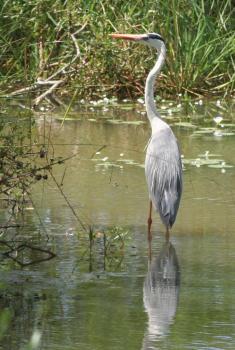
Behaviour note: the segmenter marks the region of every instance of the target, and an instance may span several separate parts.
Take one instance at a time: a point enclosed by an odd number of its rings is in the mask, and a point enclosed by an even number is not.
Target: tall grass
[[[76,37],[80,52],[80,56],[65,73],[70,77],[66,80],[67,88],[76,88],[80,97],[91,95],[98,96],[103,93],[110,94],[127,95],[135,97],[143,93],[144,82],[147,72],[153,63],[154,57],[147,48],[127,43],[113,43],[107,35],[113,32],[160,32],[166,41],[168,52],[167,61],[158,88],[168,94],[182,93],[199,94],[215,93],[228,94],[234,92],[235,72],[234,54],[235,50],[235,11],[232,0],[168,0],[144,0],[128,1],[118,0],[112,3],[108,0],[64,0],[31,0],[27,1],[19,0],[10,1],[6,0],[0,4],[0,74],[2,89],[13,90],[17,84],[21,86],[26,86],[39,78],[46,78],[73,60],[75,52],[74,44],[70,35],[77,32]]]

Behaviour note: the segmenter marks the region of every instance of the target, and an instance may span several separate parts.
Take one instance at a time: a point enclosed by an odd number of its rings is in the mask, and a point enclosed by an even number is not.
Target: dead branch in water
[[[35,108],[47,97],[49,96],[47,95],[51,95],[53,91],[57,89],[59,86],[60,85],[66,81],[66,79],[62,80],[59,80],[54,83],[53,82],[51,87],[35,99],[34,100],[33,104],[33,108]],[[47,81],[44,83],[49,84],[51,84],[51,82]]]
[[[2,255],[8,258],[9,258],[17,263],[22,267],[23,267],[50,260],[55,257],[56,257],[56,254],[49,250],[38,247],[36,247],[27,243],[22,243],[15,247],[10,244],[9,242],[2,240],[1,239],[0,244],[7,246],[10,249]],[[48,255],[46,257],[42,257],[28,262],[23,261],[18,258],[18,254],[24,251],[26,249],[37,252]]]

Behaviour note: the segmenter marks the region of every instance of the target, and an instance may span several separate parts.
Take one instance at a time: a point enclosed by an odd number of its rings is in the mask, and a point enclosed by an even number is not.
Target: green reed
[[[200,94],[230,94],[234,91],[235,73],[234,55],[235,51],[235,12],[232,0],[168,0],[144,0],[128,1],[118,0],[112,3],[108,0],[64,0],[32,0],[28,1],[18,0],[6,1],[0,7],[0,77],[3,90],[13,91],[17,86],[27,86],[37,80],[48,78],[66,65],[66,71],[55,76],[59,79],[62,74],[66,75],[66,80],[61,89],[77,89],[79,97],[98,96],[103,94],[135,97],[143,94],[144,83],[147,72],[153,63],[154,55],[147,48],[128,43],[113,42],[108,35],[113,32],[159,32],[166,40],[168,53],[165,67],[158,83],[159,89],[169,95],[177,93]],[[74,32],[80,52],[79,58],[68,67],[75,54],[76,48],[71,37]]]

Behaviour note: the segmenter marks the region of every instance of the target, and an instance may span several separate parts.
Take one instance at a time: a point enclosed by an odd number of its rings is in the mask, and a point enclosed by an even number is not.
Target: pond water
[[[184,191],[178,216],[171,233],[170,244],[165,243],[163,226],[158,215],[154,214],[153,231],[152,261],[148,262],[147,228],[148,196],[143,168],[145,149],[150,133],[142,105],[131,107],[127,102],[121,105],[75,108],[63,121],[63,113],[39,113],[35,116],[37,132],[41,135],[41,142],[48,145],[51,157],[74,157],[53,167],[53,178],[37,184],[33,192],[34,209],[29,205],[24,215],[25,232],[17,232],[18,237],[29,237],[33,242],[37,238],[41,246],[54,251],[57,255],[54,259],[22,268],[3,259],[1,267],[0,300],[1,310],[1,349],[36,349],[40,337],[40,349],[56,350],[155,349],[164,350],[235,349],[235,343],[235,163],[235,122],[230,108],[216,101],[206,104],[199,102],[188,109],[174,103],[161,104],[162,115],[172,127],[180,143],[184,162]],[[93,233],[94,238],[91,250],[88,234],[82,230],[81,224]],[[33,257],[33,251],[25,252],[27,258]],[[8,215],[1,209],[1,221]]]

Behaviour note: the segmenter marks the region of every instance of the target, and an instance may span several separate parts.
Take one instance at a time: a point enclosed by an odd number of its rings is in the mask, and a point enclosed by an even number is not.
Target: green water
[[[79,223],[52,179],[37,184],[32,192],[36,210],[29,207],[25,214],[25,232],[17,232],[17,237],[27,237],[38,241],[42,247],[52,249],[58,256],[50,261],[22,268],[6,259],[2,259],[0,299],[1,321],[9,311],[10,317],[1,340],[0,349],[26,349],[32,335],[37,330],[41,336],[39,349],[57,350],[90,349],[101,350],[110,349],[211,350],[235,348],[235,275],[234,271],[235,249],[235,132],[233,113],[211,102],[211,106],[199,107],[189,117],[179,108],[171,115],[162,110],[177,136],[185,162],[183,197],[177,219],[171,234],[171,247],[166,247],[164,240],[164,228],[157,214],[154,215],[153,230],[152,264],[148,260],[148,248],[146,239],[148,199],[143,167],[145,146],[149,136],[149,127],[145,120],[142,107],[135,109],[117,107],[94,110],[74,111],[69,120],[61,124],[62,115],[38,113],[36,127],[43,143],[49,136],[55,155],[65,157],[76,155],[64,164],[55,166],[53,173],[58,183],[63,183],[62,190],[83,223],[93,226],[98,238],[94,242],[92,258],[89,252],[87,234],[83,234]],[[102,233],[114,226],[127,233],[124,246],[116,255],[104,255]],[[219,114],[223,116],[223,126],[216,126],[212,119]],[[47,231],[38,238],[38,229]],[[2,209],[1,216],[2,222],[7,214]],[[117,123],[117,119],[132,123]],[[30,259],[34,253],[26,253]],[[189,122],[195,126],[184,124]]]

